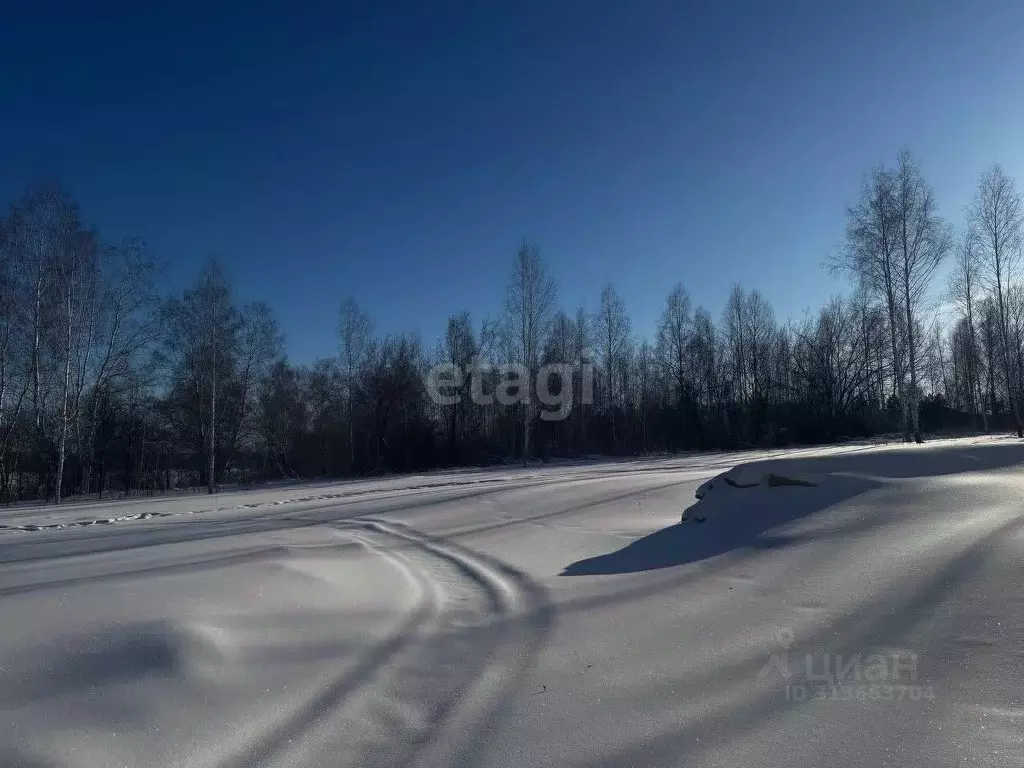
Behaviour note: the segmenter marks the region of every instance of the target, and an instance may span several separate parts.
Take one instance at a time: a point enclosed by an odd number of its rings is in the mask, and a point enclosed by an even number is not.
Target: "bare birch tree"
[[[224,399],[227,387],[232,381],[240,345],[242,319],[233,299],[232,289],[218,260],[212,259],[205,264],[197,282],[179,298],[172,299],[165,305],[164,345],[171,381],[171,391],[176,410],[189,415],[181,421],[183,433],[196,438],[192,444],[195,451],[205,459],[204,475],[208,494],[216,491],[218,466],[217,462],[218,448],[223,439],[221,427],[228,428]]]
[[[574,367],[574,389],[573,396],[578,399],[579,428],[580,435],[579,440],[580,449],[585,452],[588,445],[587,429],[589,420],[588,403],[590,398],[584,396],[585,389],[592,386],[592,362],[591,351],[593,334],[590,324],[590,320],[585,308],[581,306],[577,309],[572,329],[572,345],[573,351],[572,360]]]
[[[899,155],[894,175],[894,213],[898,244],[896,250],[902,309],[905,314],[907,365],[909,374],[908,404],[911,422],[910,426],[915,442],[923,442],[919,420],[918,349],[917,326],[931,280],[951,248],[951,229],[938,215],[933,191],[922,178],[919,164],[908,149],[904,149]]]
[[[953,266],[948,279],[948,295],[960,312],[965,324],[966,337],[964,341],[966,345],[964,363],[969,395],[969,403],[973,412],[981,418],[984,431],[988,431],[988,419],[985,407],[980,372],[980,355],[975,318],[975,307],[980,298],[980,268],[976,232],[969,228],[963,232],[956,249]]]
[[[56,298],[58,303],[59,331],[57,335],[60,353],[59,414],[57,441],[57,465],[54,490],[56,504],[61,502],[69,430],[76,415],[81,386],[75,388],[75,382],[84,380],[74,375],[78,370],[85,371],[88,367],[95,326],[96,292],[98,288],[97,242],[94,233],[83,230],[76,220],[66,222],[67,228],[59,233],[60,245],[54,263]]]
[[[895,174],[881,165],[871,172],[864,182],[858,202],[847,210],[846,242],[843,248],[829,259],[832,270],[851,273],[884,304],[887,315],[894,388],[901,405],[901,428],[905,441],[909,441],[909,410],[905,384],[906,365],[903,357],[906,320],[902,303],[899,264],[900,228],[896,214],[898,190]]]
[[[18,271],[20,255],[12,220],[5,218],[0,220],[0,501],[9,498],[9,485],[12,474],[8,457],[25,401],[30,379],[27,372],[27,361],[24,354],[26,347],[24,333],[28,326],[21,294]]]
[[[602,291],[599,307],[592,324],[599,360],[604,372],[605,382],[604,400],[611,426],[613,449],[618,450],[618,437],[616,427],[616,409],[620,403],[621,383],[615,375],[626,353],[631,329],[631,324],[626,312],[624,303],[612,285],[608,283]]]
[[[555,316],[557,292],[556,286],[535,244],[524,241],[516,254],[506,296],[504,332],[512,363],[522,365],[527,380],[522,383],[523,450],[522,459],[524,466],[530,455],[530,440],[534,409],[534,388],[543,344],[549,334]]]
[[[657,343],[656,354],[667,379],[672,383],[677,405],[681,405],[687,394],[688,384],[688,348],[693,331],[693,318],[690,298],[681,282],[677,282],[667,299],[657,326]]]
[[[1024,426],[1021,421],[1018,401],[1019,381],[1014,380],[1011,364],[1009,337],[1009,316],[1007,304],[1007,293],[1016,274],[1024,232],[1024,204],[1012,178],[997,163],[982,175],[976,196],[968,210],[968,221],[977,239],[978,252],[985,275],[993,291],[998,315],[998,332],[1003,371],[1006,381],[1011,414],[1019,437],[1024,437]]]
[[[81,221],[77,204],[57,185],[40,185],[29,189],[20,202],[13,207],[4,227],[5,252],[16,266],[19,288],[15,289],[21,304],[18,322],[26,329],[31,399],[37,448],[52,469],[54,497],[58,504],[61,499],[69,430],[74,416],[74,375],[89,347],[96,288],[97,238]]]
[[[352,473],[355,463],[355,403],[357,386],[361,373],[361,368],[369,354],[372,335],[372,324],[369,318],[353,298],[347,298],[342,303],[340,313],[340,353],[341,371],[345,384],[348,428],[349,472]]]

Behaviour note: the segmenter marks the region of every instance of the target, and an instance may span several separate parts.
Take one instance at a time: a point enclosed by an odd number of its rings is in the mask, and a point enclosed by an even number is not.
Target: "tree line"
[[[1018,270],[1024,235],[1024,204],[1013,179],[997,164],[985,172],[961,222],[944,221],[917,159],[905,151],[868,173],[847,218],[844,246],[827,258],[827,267],[848,278],[849,289],[797,322],[781,323],[761,293],[736,284],[719,314],[695,303],[680,281],[668,293],[653,337],[638,338],[620,294],[608,284],[590,309],[560,307],[557,287],[537,245],[525,241],[512,258],[506,297],[492,319],[452,313],[442,338],[427,346],[416,333],[375,334],[372,319],[352,298],[340,303],[337,353],[304,366],[288,362],[280,329],[268,304],[240,302],[220,261],[208,260],[190,287],[171,297],[158,291],[161,266],[140,239],[111,244],[84,221],[76,201],[57,185],[33,185],[0,219],[0,500],[52,499],[75,495],[132,494],[299,477],[334,477],[535,459],[818,443],[893,431],[909,441],[937,429],[1014,429],[1022,437],[1021,410],[1024,393],[1024,289]],[[564,373],[555,387],[568,406],[559,418],[547,418],[538,405],[537,376],[554,364]],[[516,384],[521,396],[511,405],[477,396],[499,388],[502,362],[527,373]],[[442,365],[476,374],[449,381],[446,399],[431,394],[431,371]]]

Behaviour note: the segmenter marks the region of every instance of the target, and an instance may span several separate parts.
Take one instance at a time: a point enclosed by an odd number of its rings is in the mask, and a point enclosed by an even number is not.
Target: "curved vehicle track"
[[[353,539],[399,568],[417,592],[416,607],[393,635],[376,647],[348,673],[325,683],[323,687],[269,728],[214,764],[214,768],[242,768],[246,766],[335,765],[374,768],[457,764],[508,697],[516,694],[530,665],[549,634],[552,613],[542,590],[523,574],[495,560],[399,524],[361,518],[331,525],[335,534]]]

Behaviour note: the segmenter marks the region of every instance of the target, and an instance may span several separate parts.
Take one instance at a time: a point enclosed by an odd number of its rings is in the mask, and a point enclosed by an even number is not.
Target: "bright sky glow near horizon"
[[[908,145],[920,159],[944,215],[958,226],[981,173],[997,160],[1024,185],[1024,60],[1020,44],[1024,5],[1012,2],[952,3],[670,2],[340,3],[321,8],[97,3],[84,6],[0,1],[0,143],[0,192],[10,201],[35,179],[59,178],[107,237],[140,236],[169,264],[168,289],[184,287],[208,254],[221,256],[242,298],[267,300],[282,323],[290,359],[301,363],[336,353],[338,304],[345,295],[358,299],[382,332],[416,330],[430,350],[450,313],[468,309],[476,320],[499,313],[512,256],[522,237],[536,241],[558,280],[561,306],[595,308],[603,284],[615,284],[640,335],[651,336],[668,291],[677,280],[717,317],[734,281],[761,291],[784,321],[847,289],[820,266],[843,237],[845,208],[855,200],[863,174]]]

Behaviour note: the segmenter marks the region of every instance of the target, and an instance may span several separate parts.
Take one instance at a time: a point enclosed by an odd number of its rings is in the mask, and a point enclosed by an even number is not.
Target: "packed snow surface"
[[[978,437],[913,445],[839,447],[584,463],[285,486],[259,491],[0,510],[0,767],[187,767],[598,766],[1016,766],[1024,763],[1024,442]]]

